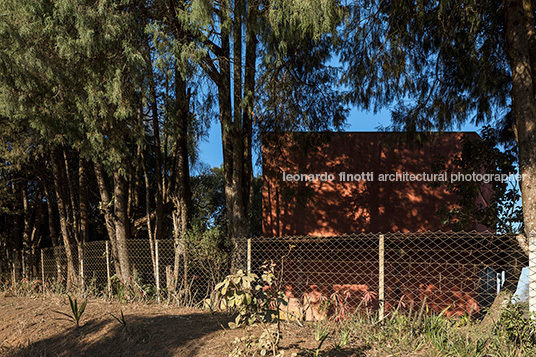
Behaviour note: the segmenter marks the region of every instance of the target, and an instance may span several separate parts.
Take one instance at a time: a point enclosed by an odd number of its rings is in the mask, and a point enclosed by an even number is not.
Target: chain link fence
[[[432,311],[439,312],[445,310],[447,316],[468,314],[477,317],[490,307],[501,288],[516,289],[523,268],[528,266],[528,257],[519,246],[515,236],[473,232],[426,232],[415,233],[364,234],[332,237],[306,237],[260,238],[252,240],[251,255],[251,266],[258,267],[266,260],[272,260],[277,266],[276,271],[280,271],[280,281],[287,297],[297,299],[303,304],[307,319],[318,319],[330,311],[322,311],[322,306],[328,302],[339,304],[343,301],[350,308],[364,307],[383,312],[398,308],[418,309],[424,305]]]
[[[516,289],[523,268],[529,265],[528,257],[519,246],[514,236],[474,232],[425,232],[415,233],[362,234],[328,237],[303,237],[255,238],[238,240],[233,255],[229,252],[213,249],[197,242],[190,243],[176,257],[174,240],[159,240],[151,247],[149,240],[128,240],[128,253],[134,280],[141,290],[151,290],[159,296],[167,297],[170,291],[177,294],[186,293],[191,302],[198,302],[210,296],[214,288],[230,271],[231,265],[258,273],[266,262],[273,263],[279,287],[302,311],[309,320],[320,319],[331,312],[324,306],[343,302],[349,308],[365,308],[383,313],[398,308],[417,309],[425,305],[432,311],[458,316],[464,314],[479,316],[490,306],[501,288]],[[109,241],[88,242],[75,255],[75,266],[85,280],[101,291],[112,292],[114,283],[115,268]],[[66,279],[66,256],[63,247],[40,249],[35,252],[35,277],[47,281]],[[27,274],[21,254],[13,253],[11,279],[16,280]]]
[[[185,249],[175,249],[175,242],[171,240],[159,240],[152,243],[148,240],[127,240],[127,251],[130,267],[132,284],[136,294],[146,295],[151,294],[161,297],[182,299],[182,303],[197,303],[210,296],[214,286],[229,274],[232,252],[206,245],[198,241],[187,242]],[[67,282],[67,255],[64,246],[39,249],[32,252],[11,251],[8,256],[9,271],[3,271],[0,277],[2,281],[11,281],[13,285],[22,280],[41,280],[47,282]],[[97,292],[116,294],[119,288],[119,280],[116,274],[116,265],[113,256],[112,247],[109,241],[95,241],[85,243],[79,248],[72,249],[73,262],[77,277],[76,283],[90,287]]]

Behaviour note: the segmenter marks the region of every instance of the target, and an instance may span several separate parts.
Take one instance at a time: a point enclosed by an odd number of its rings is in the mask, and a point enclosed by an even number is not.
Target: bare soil
[[[231,330],[226,326],[230,319],[228,315],[200,310],[148,304],[121,304],[100,299],[89,299],[86,310],[81,319],[81,325],[78,329],[74,323],[58,312],[70,314],[68,298],[55,296],[19,297],[0,292],[0,356],[182,356],[227,356],[237,346],[233,342],[237,338],[248,336],[261,336],[262,330],[260,326],[249,327]],[[282,323],[282,335],[280,351],[284,351],[284,356],[309,356],[318,345],[314,338],[314,331],[311,326],[301,327],[294,323]],[[364,349],[358,346],[347,347],[343,349],[333,349],[333,342],[327,341],[323,346],[324,356],[365,356]],[[120,316],[122,310],[127,324],[125,328],[110,315]]]

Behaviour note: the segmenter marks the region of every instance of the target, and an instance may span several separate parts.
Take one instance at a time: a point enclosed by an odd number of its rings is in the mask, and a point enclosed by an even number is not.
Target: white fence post
[[[110,268],[109,249],[109,242],[107,241],[106,240],[105,245],[106,260],[107,276],[107,288],[109,296],[111,296],[111,281]]]
[[[379,304],[379,321],[383,321],[385,313],[385,292],[384,288],[385,288],[384,284],[385,280],[384,273],[384,258],[385,244],[384,237],[383,233],[379,237],[379,290],[378,294]]]
[[[81,283],[85,290],[85,285],[84,266],[84,248],[85,250],[84,242],[81,242],[78,247],[79,270],[79,272]]]
[[[248,238],[247,241],[247,273],[251,273],[251,238]]]
[[[528,236],[529,242],[529,311],[533,319],[536,318],[536,232],[529,232],[529,238]]]

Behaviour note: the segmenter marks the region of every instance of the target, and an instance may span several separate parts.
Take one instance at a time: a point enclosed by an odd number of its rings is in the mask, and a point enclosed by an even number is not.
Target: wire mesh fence
[[[364,308],[388,312],[393,309],[427,306],[429,310],[439,312],[445,310],[447,315],[469,314],[476,317],[482,314],[502,288],[516,289],[523,268],[529,265],[528,257],[520,247],[514,236],[472,232],[423,232],[418,233],[360,234],[330,237],[288,237],[239,239],[233,252],[215,249],[194,240],[183,247],[175,247],[174,240],[160,240],[152,244],[147,240],[128,240],[127,250],[133,279],[141,290],[150,290],[158,296],[188,296],[191,302],[198,302],[210,296],[216,284],[229,274],[231,266],[258,273],[266,261],[274,264],[280,288],[289,300],[293,299],[301,308],[307,319],[320,319],[329,314],[328,303],[343,301],[348,308]],[[74,253],[74,264],[80,277],[102,291],[111,292],[114,282],[115,264],[109,241],[88,242]],[[66,279],[66,256],[64,247],[40,249],[34,252],[34,270],[24,267],[26,261],[19,252],[13,252],[11,259],[11,271],[7,278],[14,281],[34,272],[35,278],[47,281]]]
[[[152,243],[148,240],[127,240],[127,253],[129,261],[133,285],[143,294],[149,293],[167,296],[170,292],[178,294],[187,292],[190,302],[198,302],[210,296],[214,286],[228,274],[231,254],[222,250],[204,249],[196,244],[187,244],[185,249],[175,249],[175,242],[171,240],[159,240]],[[82,248],[73,252],[73,261],[78,277],[82,277],[85,284],[90,284],[98,290],[110,293],[114,293],[115,286],[119,280],[116,274],[116,262],[113,256],[111,244],[107,241],[97,241],[84,244]],[[66,252],[63,246],[52,248],[45,248],[37,251],[38,261],[35,278],[40,278],[45,281],[67,281],[67,259]],[[20,253],[16,252],[17,256],[12,263],[12,280],[16,281],[29,275],[24,270]]]
[[[330,311],[322,311],[322,305],[329,301],[338,303],[343,299],[348,307],[365,307],[387,311],[397,308],[420,308],[424,304],[432,311],[440,312],[446,309],[447,316],[468,314],[478,317],[491,305],[501,288],[516,289],[522,269],[528,266],[528,257],[519,246],[514,236],[472,232],[427,232],[415,233],[365,234],[334,237],[294,237],[253,239],[251,251],[252,266],[259,266],[263,260],[272,259],[281,273],[280,278],[287,297],[299,299],[305,307],[306,317],[310,319],[320,318]]]

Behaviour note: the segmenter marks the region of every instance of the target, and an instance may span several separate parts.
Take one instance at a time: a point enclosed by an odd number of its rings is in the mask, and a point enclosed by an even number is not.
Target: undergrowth
[[[346,346],[358,346],[374,355],[385,356],[389,355],[398,356],[450,356],[485,357],[490,356],[513,357],[536,356],[536,322],[528,317],[524,307],[516,303],[512,303],[503,310],[500,320],[496,323],[492,333],[485,335],[479,327],[480,322],[465,316],[454,318],[445,317],[446,310],[439,314],[431,313],[424,307],[422,316],[417,312],[395,310],[387,315],[383,321],[379,321],[377,314],[363,313],[354,313],[340,323],[332,320],[314,322],[312,335],[319,344],[318,348],[305,350],[303,356],[326,356],[337,355],[337,351],[343,352]],[[323,342],[329,336],[328,342]]]
[[[397,308],[388,313],[381,322],[377,313],[363,304],[362,309],[352,313],[344,305],[346,300],[336,299],[337,308],[331,318],[306,324],[309,328],[311,341],[315,341],[316,348],[302,349],[301,356],[324,356],[343,355],[348,351],[370,351],[371,355],[382,356],[392,355],[401,356],[464,356],[473,357],[496,356],[503,357],[536,356],[536,321],[528,316],[527,304],[511,303],[503,309],[501,316],[490,333],[483,333],[479,321],[468,316],[454,318],[445,316],[446,310],[439,314],[428,311],[426,303],[414,308]],[[219,292],[220,303],[235,314],[234,328],[249,323],[261,324],[262,334],[234,341],[231,348],[235,355],[248,355],[250,351],[274,356],[283,355],[279,348],[280,332],[278,315],[280,307],[285,303],[272,268],[266,265],[262,277],[241,272],[229,277],[215,289]],[[89,279],[83,284],[73,284],[71,291],[66,291],[64,281],[23,280],[18,282],[0,285],[0,290],[11,296],[40,296],[54,294],[60,296],[70,293],[84,300],[90,297],[101,297],[115,299],[121,302],[139,302],[154,303],[157,295],[153,288],[139,280],[127,287],[114,281],[111,295],[96,286],[95,282]],[[73,311],[73,321],[78,322],[84,310],[77,307]],[[112,316],[125,328],[126,322],[124,316]],[[288,322],[302,326],[302,322]]]

